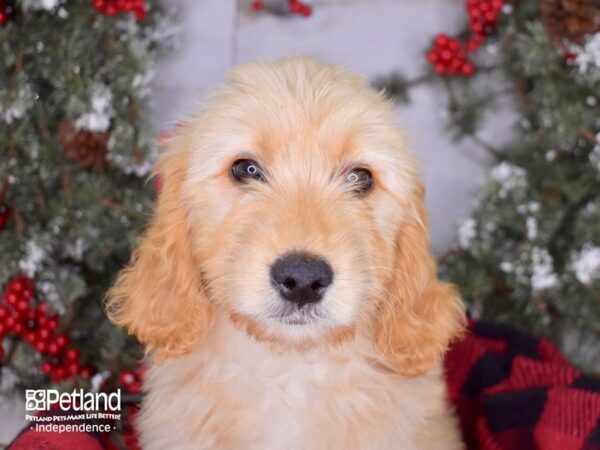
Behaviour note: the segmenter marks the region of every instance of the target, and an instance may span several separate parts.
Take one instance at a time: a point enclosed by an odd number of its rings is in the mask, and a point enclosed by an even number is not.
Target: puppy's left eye
[[[358,194],[363,194],[367,192],[372,188],[373,182],[373,178],[371,173],[368,169],[362,168],[355,168],[350,171],[347,176],[345,181],[351,186],[352,191]]]
[[[260,181],[264,181],[263,173],[260,167],[257,162],[249,159],[239,159],[234,162],[231,169],[232,176],[239,182],[246,182],[250,179],[255,179]]]

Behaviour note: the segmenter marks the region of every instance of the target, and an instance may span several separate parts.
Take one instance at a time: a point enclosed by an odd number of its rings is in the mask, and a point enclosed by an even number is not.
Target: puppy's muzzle
[[[275,261],[271,267],[270,274],[272,284],[282,298],[299,306],[320,301],[333,280],[333,272],[330,264],[326,261],[314,256],[302,253],[288,253]]]

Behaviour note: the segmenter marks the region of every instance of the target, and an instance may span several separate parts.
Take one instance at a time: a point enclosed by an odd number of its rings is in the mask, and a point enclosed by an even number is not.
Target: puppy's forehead
[[[397,189],[408,188],[401,183],[400,174],[412,179],[415,174],[415,166],[402,133],[396,125],[392,107],[383,97],[372,90],[364,79],[334,66],[321,65],[307,59],[292,59],[277,63],[245,65],[233,71],[230,84],[226,86],[192,127],[195,152],[193,167],[195,172],[217,171],[237,156],[257,157],[262,164],[277,165],[295,162],[333,169],[342,165],[357,162],[370,166]]]

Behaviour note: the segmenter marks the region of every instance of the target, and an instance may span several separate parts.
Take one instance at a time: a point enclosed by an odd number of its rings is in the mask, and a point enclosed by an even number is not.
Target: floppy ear
[[[114,324],[128,328],[129,333],[135,335],[157,359],[185,353],[197,345],[210,322],[212,311],[202,287],[199,269],[192,252],[186,214],[182,206],[181,188],[185,177],[185,158],[172,154],[162,157],[158,170],[162,177],[163,184],[151,224],[134,253],[130,265],[122,270],[114,287],[108,292],[106,310],[108,317]]]
[[[391,366],[402,375],[411,377],[423,374],[437,363],[442,357],[452,339],[461,335],[466,321],[462,302],[454,286],[437,279],[437,267],[430,250],[426,214],[423,202],[423,188],[420,187],[414,211],[401,226],[396,244],[396,258],[393,279],[390,286],[387,301],[381,304],[379,322],[375,332],[375,340],[377,347],[384,355]]]

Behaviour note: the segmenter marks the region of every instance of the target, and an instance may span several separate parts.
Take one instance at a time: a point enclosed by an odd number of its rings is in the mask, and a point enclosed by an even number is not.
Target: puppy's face
[[[192,345],[179,339],[173,326],[167,331],[153,322],[153,333],[138,319],[124,318],[133,313],[131,297],[147,296],[146,304],[138,298],[138,312],[161,319],[151,305],[158,296],[178,311],[180,332],[202,334],[215,313],[222,314],[256,338],[296,347],[327,345],[366,325],[383,348],[394,345],[389,329],[401,326],[423,306],[410,307],[440,287],[429,252],[421,188],[416,169],[400,131],[395,126],[391,107],[359,78],[306,60],[290,60],[279,64],[246,66],[233,73],[231,83],[198,119],[189,121],[169,143],[159,168],[165,180],[154,222],[138,252],[135,264],[126,270],[113,291],[109,312],[114,320],[127,326],[151,346],[171,351]],[[442,311],[441,320],[449,321],[443,343],[437,346],[438,354],[460,326],[462,311],[452,299],[450,318]],[[172,277],[170,299],[158,288],[138,286],[142,283],[158,284]],[[156,276],[142,280],[143,265]]]
[[[394,270],[395,241],[401,224],[411,206],[409,200],[418,190],[414,167],[386,104],[357,78],[347,77],[330,86],[338,71],[328,67],[315,74],[303,67],[288,78],[275,78],[263,67],[254,67],[254,73],[245,69],[234,84],[199,121],[188,125],[189,140],[192,145],[190,165],[183,192],[189,216],[189,226],[197,259],[212,302],[232,319],[257,337],[297,344],[320,343],[352,330],[358,321],[371,319]]]

